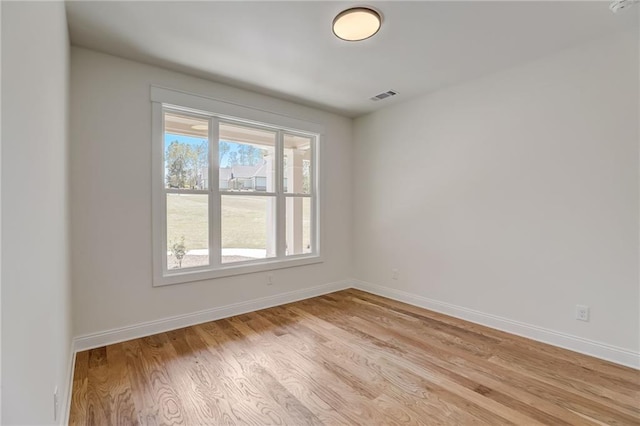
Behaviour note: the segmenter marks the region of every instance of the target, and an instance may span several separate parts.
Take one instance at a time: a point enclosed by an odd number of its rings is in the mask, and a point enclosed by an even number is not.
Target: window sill
[[[163,275],[154,276],[153,286],[158,287],[177,284],[214,279],[239,275],[282,269],[320,263],[324,262],[322,256],[312,255],[301,255],[285,259],[280,259],[268,260],[257,263],[233,265],[226,265],[214,270],[189,270],[187,269]]]

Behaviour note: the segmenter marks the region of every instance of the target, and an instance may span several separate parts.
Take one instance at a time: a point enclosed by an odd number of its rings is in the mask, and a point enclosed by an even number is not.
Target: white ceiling
[[[614,15],[608,9],[608,2],[408,2],[394,1],[370,3],[384,15],[381,31],[370,39],[357,43],[341,41],[332,35],[331,22],[340,10],[363,3],[342,1],[254,2],[239,1],[179,2],[150,1],[136,2],[89,2],[71,1],[66,4],[72,44],[187,73],[351,116],[357,116],[439,88],[542,57],[591,39],[638,25],[638,7]],[[400,92],[398,96],[377,102],[370,101],[370,97],[390,89]]]

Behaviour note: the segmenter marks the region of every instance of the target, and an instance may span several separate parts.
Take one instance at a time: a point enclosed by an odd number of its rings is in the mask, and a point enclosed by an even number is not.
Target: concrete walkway
[[[266,249],[256,249],[234,248],[222,248],[222,256],[238,256],[258,259],[266,257]],[[208,249],[196,249],[187,251],[186,255],[202,255],[200,256],[208,255]]]

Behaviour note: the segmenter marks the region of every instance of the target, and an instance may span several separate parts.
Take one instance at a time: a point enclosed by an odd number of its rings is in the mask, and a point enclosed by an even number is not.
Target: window
[[[318,144],[321,128],[317,125],[267,112],[155,87],[152,91],[153,115],[153,213],[154,235],[154,285],[165,285],[320,262],[318,175]]]

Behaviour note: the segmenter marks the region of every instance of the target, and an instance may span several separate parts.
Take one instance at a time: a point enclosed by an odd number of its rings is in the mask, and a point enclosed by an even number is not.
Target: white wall
[[[72,267],[74,310],[74,334],[79,336],[195,312],[252,299],[344,280],[351,276],[351,120],[302,106],[158,68],[75,47],[71,51],[71,159]],[[323,243],[325,263],[273,271],[275,284],[266,286],[266,272],[156,288],[152,287],[151,194],[151,106],[149,96],[151,84],[181,90],[283,114],[324,125],[327,131],[322,150],[324,166],[321,170],[325,185]]]
[[[58,386],[62,401],[68,385],[71,334],[67,196],[68,116],[68,94],[69,46],[64,4],[60,2],[36,3],[2,2],[2,156],[1,161],[2,231],[2,424],[53,424],[53,391]]]
[[[638,162],[638,33],[634,31],[571,49],[548,58],[424,96],[357,119],[354,130],[354,260],[356,277],[366,282],[422,297],[637,352],[640,345],[640,298],[638,268]],[[573,318],[576,303],[591,306],[591,322],[579,322]],[[399,269],[399,280],[392,280],[391,268]]]
[[[1,244],[0,242],[0,423],[2,418],[2,376],[1,372],[2,360],[2,311],[2,303],[1,299],[2,291],[2,278],[1,265],[2,261]],[[0,223],[1,224],[2,213],[1,180],[1,155],[2,147],[1,149],[2,135],[2,103],[0,100]],[[2,2],[0,2],[0,54],[1,56],[2,36]],[[2,92],[2,74],[1,70],[2,68],[0,65],[0,95]],[[0,240],[1,242],[1,226],[0,226]]]

